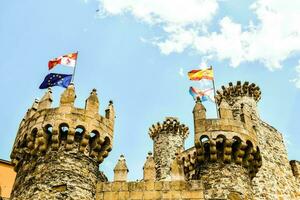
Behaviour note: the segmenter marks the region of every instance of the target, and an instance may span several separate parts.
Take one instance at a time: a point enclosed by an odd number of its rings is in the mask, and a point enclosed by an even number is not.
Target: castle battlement
[[[138,200],[147,199],[151,200],[166,199],[184,199],[188,200],[191,199],[200,200],[204,200],[204,196],[203,193],[204,187],[201,181],[197,180],[185,181],[162,181],[148,180],[150,181],[126,182],[115,182],[97,183],[97,191],[96,200],[108,200],[134,199],[140,199]]]
[[[68,151],[72,150],[74,147],[80,152],[92,157],[96,159],[98,163],[101,163],[111,150],[112,146],[114,119],[114,112],[112,103],[110,103],[109,107],[106,111],[106,116],[104,117],[98,114],[99,104],[95,88],[89,97],[86,101],[85,109],[78,108],[74,107],[75,95],[74,86],[70,85],[61,96],[60,106],[56,108],[51,108],[52,97],[51,96],[51,90],[48,90],[40,102],[35,101],[34,106],[28,111],[19,128],[13,151],[11,155],[12,161],[15,165],[17,171],[20,162],[29,155],[42,155],[48,150],[58,150],[62,145]],[[74,145],[75,142],[79,144],[75,147]]]
[[[61,95],[59,107],[51,108],[52,98],[52,92],[50,88],[40,101],[35,100],[33,106],[29,109],[21,123],[18,132],[11,155],[12,161],[15,167],[15,171],[18,173],[15,186],[16,188],[20,187],[21,181],[27,181],[34,171],[41,170],[44,166],[50,170],[63,172],[64,169],[75,167],[71,164],[80,161],[86,164],[86,169],[83,165],[73,172],[78,173],[83,170],[89,171],[96,176],[100,176],[97,169],[99,165],[108,155],[112,148],[114,125],[114,110],[112,102],[110,102],[104,116],[99,115],[99,102],[95,88],[85,102],[85,108],[78,108],[74,107],[74,102],[76,97],[74,85],[71,84]],[[87,182],[91,182],[89,187],[95,187],[96,177],[94,181],[91,181],[91,177],[87,176]],[[52,165],[51,162],[56,162],[60,164]],[[89,165],[94,166],[94,169],[90,168]],[[92,165],[88,162],[94,163]],[[54,175],[49,174],[50,177]],[[69,176],[67,174],[62,176]]]
[[[153,156],[150,151],[143,166],[143,180],[127,181],[129,171],[124,155],[121,155],[114,168],[114,178],[113,182],[108,182],[104,174],[99,171],[99,165],[112,149],[115,113],[112,102],[110,102],[104,116],[99,115],[99,102],[95,88],[86,100],[85,108],[77,108],[73,106],[76,97],[74,85],[70,85],[61,96],[59,108],[51,108],[52,93],[49,89],[40,101],[36,100],[26,114],[20,125],[11,156],[14,164],[17,175],[12,195],[12,200],[35,199],[84,199],[88,200],[161,199],[191,199],[198,200],[221,199],[249,200],[272,199],[282,199],[295,200],[300,198],[300,162],[295,160],[289,162],[283,140],[283,135],[270,125],[260,119],[257,108],[257,103],[262,96],[259,87],[254,84],[242,83],[238,81],[236,85],[223,86],[216,97],[216,101],[218,105],[218,119],[210,119],[206,118],[206,108],[198,98],[193,109],[194,129],[194,146],[185,150],[184,143],[189,134],[189,128],[175,117],[167,117],[163,122],[159,122],[151,126],[148,133],[153,142]]]
[[[228,102],[229,105],[233,105],[239,98],[246,97],[250,97],[257,102],[261,99],[261,93],[260,88],[253,83],[249,84],[247,81],[242,84],[241,81],[237,81],[236,85],[233,85],[233,83],[231,81],[228,86],[221,86],[222,90],[217,90],[216,102],[220,105],[223,98],[224,99]]]
[[[183,138],[185,139],[188,136],[189,132],[189,128],[184,125],[186,124],[181,124],[178,118],[172,117],[166,117],[165,122],[164,120],[162,124],[158,122],[157,123],[152,125],[153,126],[149,128],[149,136],[153,139],[160,134],[168,134],[179,135]]]

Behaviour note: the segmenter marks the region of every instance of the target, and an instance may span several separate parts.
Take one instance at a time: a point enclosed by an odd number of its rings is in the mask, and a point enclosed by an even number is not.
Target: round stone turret
[[[242,113],[248,112],[247,114],[253,118],[257,118],[259,117],[257,109],[257,103],[261,98],[261,93],[260,89],[256,84],[247,82],[241,83],[241,81],[237,81],[236,85],[234,85],[231,81],[228,86],[223,86],[222,85],[221,90],[217,90],[217,94],[215,98],[218,105],[220,105],[222,101],[223,100],[224,100],[231,106],[233,110],[233,114],[235,118],[239,118]]]
[[[215,98],[219,106],[219,119],[206,119],[205,108],[198,99],[193,110],[194,119],[195,141],[195,147],[188,150],[181,154],[181,159],[183,163],[185,175],[187,179],[200,179],[206,185],[210,187],[205,190],[205,198],[226,199],[233,195],[240,196],[241,199],[250,199],[253,197],[251,181],[255,176],[262,164],[262,160],[258,144],[258,140],[255,128],[255,120],[254,115],[257,116],[256,107],[256,103],[260,98],[260,92],[258,87],[253,84],[249,85],[247,82],[242,85],[239,81],[235,87],[230,83],[228,88],[223,87],[223,91]],[[235,109],[238,109],[238,115],[234,115]]]
[[[178,119],[173,117],[167,117],[165,121],[162,124],[158,123],[153,125],[149,130],[149,136],[153,139],[154,143],[153,149],[156,172],[156,180],[171,180],[171,176],[170,169],[172,163],[175,158],[175,154],[184,150],[184,142],[187,137],[189,133],[189,129],[185,125],[180,123]]]
[[[73,199],[85,199],[90,200],[95,199],[96,187],[96,182],[104,177],[99,171],[99,165],[112,149],[112,145],[114,124],[112,116],[103,117],[98,114],[99,104],[98,98],[95,90],[92,91],[90,96],[86,101],[85,109],[75,108],[74,103],[76,97],[74,85],[70,85],[63,93],[60,100],[60,106],[56,108],[51,108],[52,97],[50,88],[46,93],[40,102],[35,101],[34,106],[30,108],[21,123],[17,134],[11,155],[12,162],[17,173],[13,190],[11,195],[11,199],[64,199],[68,198]],[[107,112],[114,113],[112,104],[110,105]]]

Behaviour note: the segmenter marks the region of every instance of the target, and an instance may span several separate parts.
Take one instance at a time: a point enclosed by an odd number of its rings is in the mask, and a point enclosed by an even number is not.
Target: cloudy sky
[[[33,1],[1,0],[0,5],[0,74],[1,108],[0,121],[1,127],[0,158],[8,159],[20,120],[36,98],[40,98],[46,92],[37,88],[47,73],[47,63],[49,59],[71,52],[79,51],[75,83],[77,97],[75,106],[84,107],[84,102],[91,90],[96,87],[101,103],[99,112],[103,113],[110,99],[114,101],[117,116],[113,150],[101,167],[111,180],[113,168],[120,154],[125,154],[129,169],[129,180],[142,179],[142,168],[148,151],[152,151],[152,142],[147,133],[151,124],[161,121],[167,116],[175,116],[190,127],[190,136],[186,142],[186,147],[192,146],[193,140],[192,110],[194,103],[188,92],[189,86],[208,87],[207,83],[190,83],[186,75],[189,70],[204,67],[210,65],[214,66],[216,88],[231,81],[246,80],[258,84],[262,91],[262,99],[258,105],[261,118],[278,129],[284,135],[290,159],[300,160],[299,137],[300,96],[300,0],[255,0],[249,1],[227,0],[97,0],[57,0]],[[58,105],[63,88],[53,88],[54,106]],[[208,117],[216,117],[214,104],[207,102]],[[59,66],[53,72],[72,73],[70,68]]]

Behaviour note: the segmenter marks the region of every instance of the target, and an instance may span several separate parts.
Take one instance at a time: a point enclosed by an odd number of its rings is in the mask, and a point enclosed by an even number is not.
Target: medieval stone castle
[[[149,134],[153,141],[153,154],[149,153],[143,168],[144,174],[142,181],[128,182],[127,177],[128,170],[124,156],[121,156],[114,169],[114,182],[108,182],[106,176],[99,170],[99,166],[112,150],[115,114],[112,101],[109,103],[104,116],[99,116],[99,101],[95,89],[86,100],[85,109],[73,107],[76,96],[74,85],[70,85],[61,95],[60,106],[56,108],[51,107],[52,99],[51,90],[48,90],[40,101],[35,101],[33,105],[28,111],[20,124],[11,155],[12,162],[17,175],[11,196],[11,200],[60,199],[88,200],[157,199],[173,199],[216,200],[230,199],[235,200],[243,199],[254,200],[300,200],[300,161],[289,161],[283,139],[282,134],[270,125],[261,120],[257,108],[257,103],[261,97],[261,91],[255,84],[237,82],[237,84],[230,83],[217,92],[216,101],[219,108],[219,119],[206,119],[206,110],[201,101],[197,100],[192,112],[194,119],[194,146],[188,149],[184,149],[184,142],[189,134],[189,128],[183,124],[175,117],[167,117],[165,121],[156,123],[150,127]]]

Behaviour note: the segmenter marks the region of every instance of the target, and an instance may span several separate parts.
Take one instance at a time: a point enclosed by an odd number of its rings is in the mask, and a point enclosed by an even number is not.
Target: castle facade
[[[84,109],[74,107],[74,102],[76,97],[74,85],[70,85],[61,95],[60,106],[56,108],[51,107],[52,99],[51,90],[47,91],[41,101],[35,101],[33,105],[28,111],[20,124],[11,155],[12,162],[17,175],[11,196],[11,200],[52,199],[120,200],[125,199],[175,199],[220,200],[226,199],[239,200],[245,199],[252,200],[300,200],[300,161],[289,161],[283,139],[282,134],[273,127],[260,119],[257,104],[261,97],[261,92],[259,87],[252,83],[238,81],[235,85],[231,83],[217,91],[216,102],[219,108],[219,119],[207,119],[206,110],[201,101],[197,100],[192,112],[194,119],[194,146],[188,149],[184,148],[184,142],[189,134],[189,128],[182,123],[175,117],[168,117],[163,121],[152,125],[149,129],[149,135],[153,141],[153,154],[149,153],[143,168],[144,174],[142,181],[127,181],[128,170],[125,157],[121,156],[114,169],[114,180],[109,183],[104,173],[99,171],[99,166],[112,150],[115,113],[113,103],[109,102],[104,116],[99,115],[99,102],[96,90],[92,91],[86,102]]]

